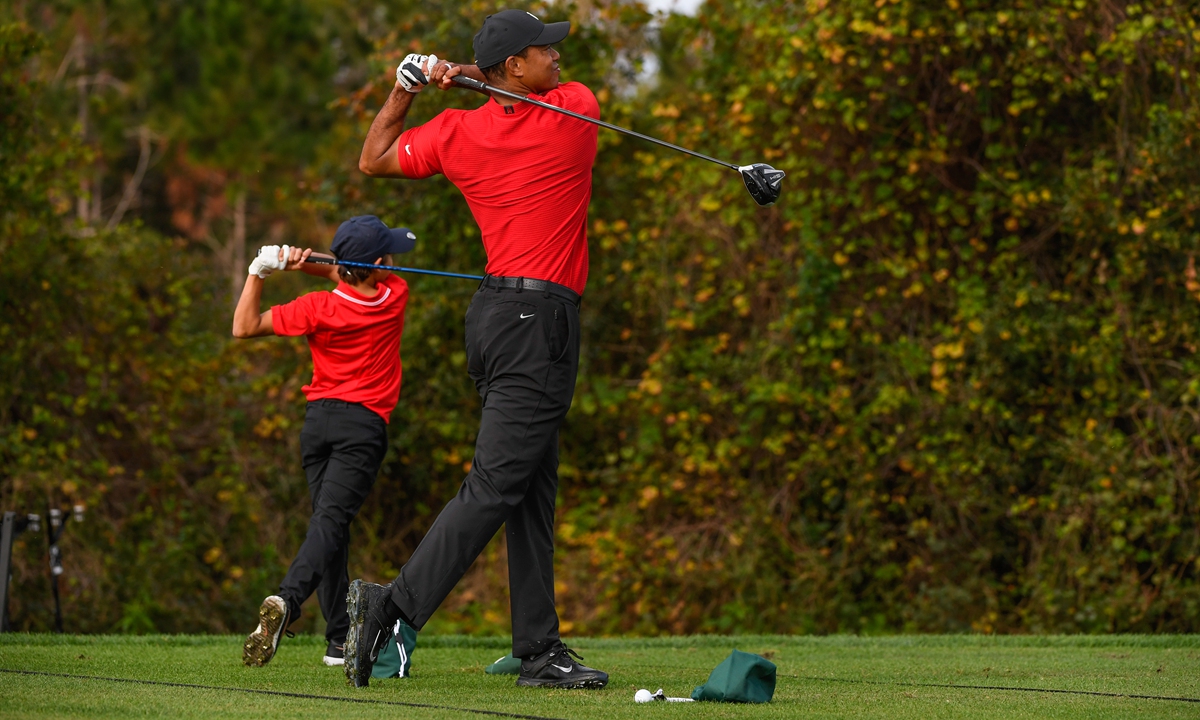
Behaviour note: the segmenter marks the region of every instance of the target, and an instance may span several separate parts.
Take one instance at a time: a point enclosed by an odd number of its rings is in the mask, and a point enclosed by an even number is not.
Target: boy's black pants
[[[326,624],[326,639],[339,645],[344,643],[349,624],[346,603],[349,581],[347,570],[349,527],[371,489],[387,450],[387,425],[380,416],[359,404],[333,400],[319,400],[308,403],[301,438],[302,462],[306,473],[313,509],[306,537],[280,586],[279,593],[287,602],[291,621],[300,616],[300,606],[315,590]]]
[[[514,657],[538,654],[559,640],[559,625],[554,596],[553,541],[558,459],[558,430],[571,404],[577,373],[580,343],[577,296],[568,289],[552,284],[552,291],[488,287],[490,276],[473,298],[466,316],[466,343],[468,370],[484,402],[471,469],[456,496],[449,501],[396,579],[391,597],[412,627],[420,630],[503,523],[506,528]]]

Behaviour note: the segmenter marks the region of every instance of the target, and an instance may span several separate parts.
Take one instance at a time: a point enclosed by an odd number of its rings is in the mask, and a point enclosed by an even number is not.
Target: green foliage
[[[564,74],[596,88],[606,119],[731,162],[768,162],[789,173],[779,203],[760,210],[730,171],[602,130],[591,212],[591,275],[584,305],[584,357],[574,407],[562,435],[557,590],[565,633],[981,631],[985,632],[1187,631],[1200,621],[1197,428],[1200,285],[1194,266],[1197,102],[1196,18],[1174,2],[844,0],[779,3],[713,0],[695,17],[669,16],[657,27],[639,4],[533,8],[576,28],[562,47]],[[135,91],[91,97],[91,134],[79,134],[73,97],[52,78],[77,28],[58,15],[41,40],[20,25],[0,32],[4,99],[0,275],[0,457],[4,505],[87,502],[95,521],[68,532],[69,614],[89,630],[241,629],[302,538],[308,499],[296,457],[308,358],[302,341],[231,342],[222,275],[179,212],[205,218],[203,193],[248,188],[248,238],[294,237],[322,248],[339,220],[365,211],[416,229],[420,242],[406,265],[480,272],[485,257],[461,195],[443,179],[410,182],[368,180],[354,168],[363,137],[399,57],[418,49],[465,61],[485,2],[329,6],[162,6],[131,3],[109,11],[107,51],[95,61]],[[379,580],[395,573],[471,462],[479,401],[464,371],[461,318],[473,288],[458,281],[411,277],[402,398],[390,428],[392,446],[375,494],[355,527],[352,571]],[[138,205],[113,231],[70,217],[80,188],[102,168],[137,164],[124,130],[144,122],[161,138]],[[498,538],[436,618],[431,631],[505,632],[508,614],[504,547]],[[26,628],[46,625],[40,541],[18,548],[18,619]],[[482,101],[471,93],[426,91],[415,102],[413,120]],[[638,87],[623,70],[652,48],[661,69],[657,86]],[[268,283],[274,302],[316,286],[288,276]],[[90,5],[79,4],[80,27],[101,26]],[[120,189],[115,171],[93,187]]]

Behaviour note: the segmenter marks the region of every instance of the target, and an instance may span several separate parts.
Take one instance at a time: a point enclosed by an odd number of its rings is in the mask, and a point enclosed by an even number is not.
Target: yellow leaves
[[[703,211],[714,212],[722,208],[723,204],[711,195],[707,195],[700,201],[699,205]]]
[[[713,354],[719,354],[728,349],[731,337],[730,333],[723,332],[718,334],[717,338],[718,342],[713,349]],[[707,390],[711,388],[703,388]]]
[[[235,493],[231,490],[227,489],[219,490],[216,496],[219,501],[227,504],[232,502],[235,497]]]
[[[745,294],[739,294],[733,298],[732,303],[738,315],[742,317],[745,317],[749,315],[751,311],[750,301]]]
[[[31,441],[38,437],[38,431],[33,428],[24,428],[22,431],[22,435],[26,441]]]
[[[962,358],[964,354],[964,348],[962,342],[958,342],[935,345],[932,351],[933,358],[942,359],[946,358],[957,359]],[[983,325],[980,325],[981,330]]]
[[[206,551],[203,557],[204,562],[210,566],[215,564],[223,557],[223,550],[219,547],[213,547]]]
[[[834,253],[833,260],[836,265],[841,266],[845,266],[849,261],[849,257],[843,253],[839,251]]]
[[[936,282],[941,283],[945,281],[949,277],[950,273],[948,269],[942,268],[935,272],[933,276]]]
[[[908,298],[919,296],[924,293],[925,289],[924,285],[919,281],[914,281],[907,289],[902,292],[903,297]]]
[[[660,492],[658,488],[653,486],[645,486],[640,493],[639,507],[644,508],[656,500],[660,496]]]
[[[1132,231],[1135,235],[1142,235],[1146,230],[1146,225],[1142,220],[1138,219],[1134,219],[1130,227]]]
[[[657,396],[661,394],[663,389],[662,381],[655,378],[648,377],[642,379],[638,386],[638,390],[653,396]]]
[[[710,299],[716,292],[715,288],[706,288],[699,291],[695,294],[694,298],[697,303],[703,303]]]
[[[651,114],[656,117],[678,118],[681,114],[680,110],[675,105],[666,105],[656,104],[652,109]]]
[[[982,333],[985,327],[983,323],[977,319],[973,319],[968,322],[968,329],[977,334]]]

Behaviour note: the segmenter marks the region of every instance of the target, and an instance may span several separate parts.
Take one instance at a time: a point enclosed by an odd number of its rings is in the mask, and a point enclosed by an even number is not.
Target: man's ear
[[[505,67],[507,74],[511,77],[523,77],[523,59],[518,56],[509,56],[505,62]]]

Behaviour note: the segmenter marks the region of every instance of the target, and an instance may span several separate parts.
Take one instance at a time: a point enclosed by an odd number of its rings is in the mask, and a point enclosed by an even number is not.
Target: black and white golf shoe
[[[259,624],[256,630],[247,637],[243,647],[243,663],[250,667],[262,667],[274,657],[280,637],[284,632],[287,624],[288,614],[287,604],[281,596],[273,595],[264,598],[259,611]]]
[[[344,665],[344,645],[340,645],[330,641],[327,645],[327,649],[322,662],[327,666],[340,666]]]
[[[584,658],[560,642],[549,650],[530,660],[522,660],[520,676],[517,681],[517,686],[540,687],[598,689],[604,688],[608,682],[608,674],[585,666],[576,661]]]
[[[350,583],[347,599],[347,607],[350,623],[344,647],[344,670],[349,684],[355,687],[368,687],[373,667],[381,650],[392,635],[392,628],[396,619],[387,616],[385,605],[391,590],[391,584],[384,586],[356,579]]]

